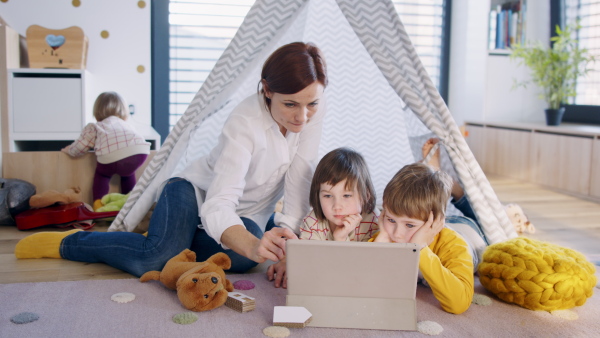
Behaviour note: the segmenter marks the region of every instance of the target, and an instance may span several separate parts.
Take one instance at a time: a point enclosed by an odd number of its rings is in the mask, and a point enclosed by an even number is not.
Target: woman
[[[136,233],[122,232],[105,233],[73,231],[64,233],[50,232],[34,234],[20,241],[14,252],[18,258],[52,257],[87,262],[103,262],[137,276],[151,270],[161,270],[166,261],[188,247],[197,252],[197,261],[203,261],[218,251],[226,252],[233,261],[230,271],[243,272],[267,260],[278,261],[285,256],[285,240],[296,237],[302,219],[308,211],[308,192],[318,149],[325,110],[323,92],[327,84],[326,63],[320,51],[315,45],[297,42],[280,47],[264,62],[258,93],[250,96],[239,104],[230,115],[224,126],[216,147],[207,155],[191,163],[178,177],[169,179],[164,186],[152,216],[146,237]],[[283,213],[273,214],[275,204],[284,195]]]

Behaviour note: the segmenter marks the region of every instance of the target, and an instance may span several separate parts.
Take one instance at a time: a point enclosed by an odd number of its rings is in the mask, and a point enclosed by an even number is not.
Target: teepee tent
[[[256,92],[263,62],[278,46],[295,41],[313,42],[323,51],[328,65],[329,85],[326,89],[327,107],[320,148],[320,155],[340,146],[349,146],[362,153],[369,166],[379,201],[386,183],[403,166],[421,159],[421,146],[428,137],[437,136],[443,142],[442,167],[461,182],[490,243],[495,243],[517,236],[514,229],[490,185],[472,154],[442,98],[426,72],[391,2],[387,0],[370,1],[360,0],[256,0],[237,33],[198,92],[145,171],[109,231],[133,231],[156,200],[162,183],[179,172],[190,162],[208,153],[215,145],[223,123],[233,108],[247,96]]]

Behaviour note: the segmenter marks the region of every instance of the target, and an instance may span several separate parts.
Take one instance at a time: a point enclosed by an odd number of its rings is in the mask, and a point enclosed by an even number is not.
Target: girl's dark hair
[[[264,99],[266,107],[270,110],[271,100],[266,97],[265,91],[283,94],[294,94],[302,90],[316,81],[326,87],[328,83],[326,64],[325,60],[319,48],[310,43],[297,42],[293,42],[280,47],[270,55],[263,65],[259,87]]]
[[[321,184],[325,183],[327,184],[334,185],[346,179],[346,189],[351,190],[356,186],[361,200],[363,213],[372,213],[375,207],[376,197],[374,187],[371,180],[367,164],[363,157],[357,152],[349,148],[341,147],[333,150],[326,154],[320,161],[315,171],[311,184],[309,202],[314,211],[316,216],[319,221],[323,221],[325,216],[321,207],[319,197]]]

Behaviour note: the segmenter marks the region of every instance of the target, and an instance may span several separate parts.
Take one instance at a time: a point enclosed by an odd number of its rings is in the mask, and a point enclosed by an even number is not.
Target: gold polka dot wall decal
[[[142,9],[145,8],[146,4],[146,2],[144,1],[138,1],[138,7]]]
[[[102,30],[100,34],[102,38],[107,39],[109,36],[109,32],[106,30]]]
[[[137,67],[137,71],[140,73],[144,73],[145,69],[146,68],[142,65],[140,65]]]
[[[5,3],[9,1],[7,0],[0,0],[0,2],[1,2]]]
[[[81,5],[81,1],[77,0],[73,0],[72,3],[73,6],[75,7],[79,7]]]

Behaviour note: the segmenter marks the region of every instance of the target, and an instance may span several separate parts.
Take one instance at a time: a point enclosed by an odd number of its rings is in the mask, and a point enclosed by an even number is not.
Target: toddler
[[[75,158],[83,155],[93,148],[97,157],[97,162],[92,189],[94,202],[94,211],[101,206],[101,198],[108,193],[111,176],[116,174],[121,177],[121,194],[128,194],[136,184],[135,171],[145,162],[150,150],[150,144],[127,123],[128,113],[123,99],[116,92],[104,92],[98,96],[94,104],[93,111],[97,123],[90,123],[85,126],[79,138],[70,145],[60,150]]]

